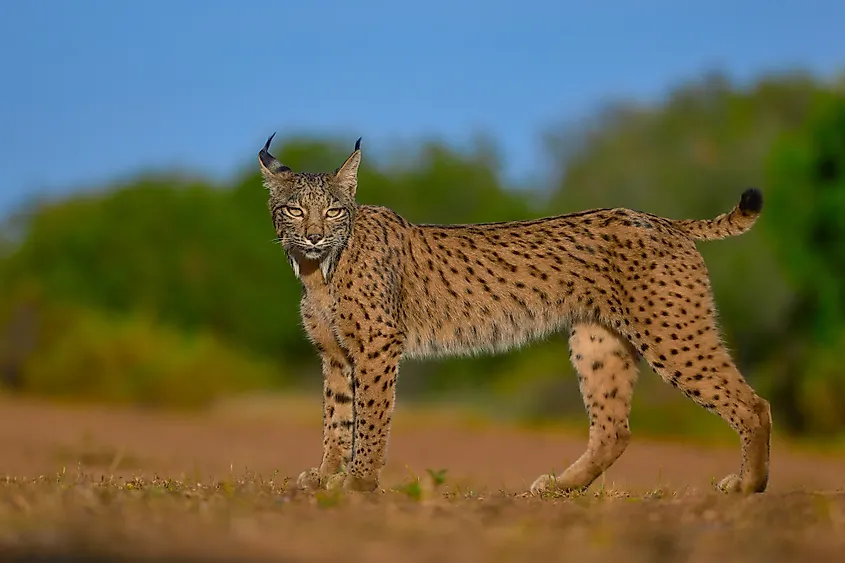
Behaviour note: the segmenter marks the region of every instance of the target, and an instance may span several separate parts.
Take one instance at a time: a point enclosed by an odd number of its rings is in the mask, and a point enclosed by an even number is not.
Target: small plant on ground
[[[425,498],[429,498],[436,492],[438,488],[445,484],[447,469],[432,470],[433,469],[426,469],[426,478],[421,478],[409,471],[411,478],[410,482],[393,487],[394,491],[404,494],[409,498],[415,501],[420,501]]]

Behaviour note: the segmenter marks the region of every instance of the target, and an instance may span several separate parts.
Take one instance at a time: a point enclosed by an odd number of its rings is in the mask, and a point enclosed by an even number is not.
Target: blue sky
[[[35,194],[55,194],[98,185],[144,170],[179,167],[222,179],[254,164],[254,155],[268,134],[335,134],[364,139],[365,150],[377,157],[403,141],[435,136],[460,146],[480,131],[494,135],[504,155],[507,175],[516,177],[534,174],[543,161],[539,133],[559,120],[580,117],[610,98],[654,99],[672,85],[717,68],[742,81],[766,72],[800,67],[827,76],[845,65],[845,1],[671,1],[568,2],[561,0],[429,0],[425,2],[393,2],[386,0],[275,2],[67,0],[5,1],[0,6],[0,60],[3,76],[0,104],[0,216]]]

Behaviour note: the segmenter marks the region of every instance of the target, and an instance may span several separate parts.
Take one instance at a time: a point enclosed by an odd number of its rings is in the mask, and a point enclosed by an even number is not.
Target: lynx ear
[[[258,153],[258,158],[263,176],[267,179],[274,177],[285,176],[291,172],[290,168],[284,165],[269,153],[269,147],[276,133],[273,133],[267,140],[264,146]]]
[[[361,137],[356,141],[354,150],[344,163],[335,173],[335,180],[337,184],[349,194],[349,196],[354,198],[357,188],[357,173],[361,158]]]

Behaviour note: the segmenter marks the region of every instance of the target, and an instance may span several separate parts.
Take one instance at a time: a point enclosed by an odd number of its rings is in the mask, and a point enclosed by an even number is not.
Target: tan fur
[[[628,418],[640,355],[659,376],[697,403],[722,417],[741,435],[743,461],[738,474],[726,477],[719,485],[725,491],[762,492],[768,484],[770,407],[744,380],[721,341],[707,270],[693,240],[721,238],[747,232],[758,216],[763,202],[757,190],[747,190],[737,208],[711,221],[673,220],[623,208],[593,210],[528,221],[464,225],[413,225],[388,208],[354,203],[360,150],[356,151],[338,171],[328,174],[295,174],[271,158],[264,147],[260,161],[278,234],[303,287],[301,310],[305,329],[321,354],[324,374],[324,451],[321,465],[300,475],[299,486],[311,488],[339,485],[366,492],[377,488],[385,461],[399,364],[402,359],[504,352],[569,327],[571,355],[590,420],[589,442],[584,455],[556,478],[540,476],[531,488],[536,493],[552,486],[569,490],[586,488],[622,454],[630,437]],[[334,242],[319,251],[302,240],[307,229],[321,223],[322,233]],[[348,221],[337,223],[327,219],[327,209],[343,206]]]

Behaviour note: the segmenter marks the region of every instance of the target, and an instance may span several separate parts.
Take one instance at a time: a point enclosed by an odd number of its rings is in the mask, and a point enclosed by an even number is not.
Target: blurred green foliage
[[[837,432],[845,423],[845,377],[837,359],[838,345],[845,342],[845,207],[845,106],[841,86],[798,74],[768,77],[743,88],[716,74],[676,87],[658,105],[611,104],[581,123],[558,124],[543,133],[554,174],[541,186],[505,185],[500,171],[505,157],[485,138],[463,152],[432,141],[391,155],[382,163],[365,153],[358,189],[359,202],[387,205],[414,222],[474,222],[529,218],[596,207],[625,206],[678,218],[712,217],[731,208],[748,185],[761,186],[766,200],[760,226],[742,237],[699,245],[709,265],[726,340],[747,378],[773,401],[779,427],[803,434]],[[257,168],[245,154],[246,172],[229,185],[217,186],[203,180],[161,174],[142,177],[128,183],[31,206],[14,219],[20,233],[0,239],[0,329],[7,333],[0,360],[20,388],[33,393],[78,395],[151,404],[201,404],[220,394],[291,385],[319,386],[319,361],[302,332],[298,316],[299,287],[275,238]],[[562,335],[503,356],[404,364],[402,396],[485,402],[507,413],[536,418],[584,415]],[[334,169],[349,152],[348,142],[290,137],[275,142],[274,154],[297,171]],[[20,344],[19,307],[37,294],[30,347]],[[673,391],[646,373],[640,383],[646,405]]]
[[[791,304],[780,327],[779,345],[772,348],[764,382],[769,393],[780,407],[786,422],[797,433],[813,432],[836,433],[845,428],[845,368],[839,355],[845,344],[845,97],[820,100],[802,126],[780,138],[773,148],[768,159],[770,198],[770,213],[766,223],[775,253],[793,293]]]
[[[280,376],[279,369],[268,360],[249,356],[209,333],[179,331],[152,320],[139,311],[121,315],[78,306],[55,303],[33,288],[20,287],[15,299],[7,299],[2,315],[11,321],[6,325],[17,332],[7,337],[2,355],[5,383],[18,390],[43,396],[74,400],[79,399],[157,407],[199,408],[222,396],[270,385]],[[22,350],[25,355],[16,367],[10,363]],[[14,310],[7,309],[13,302]]]

